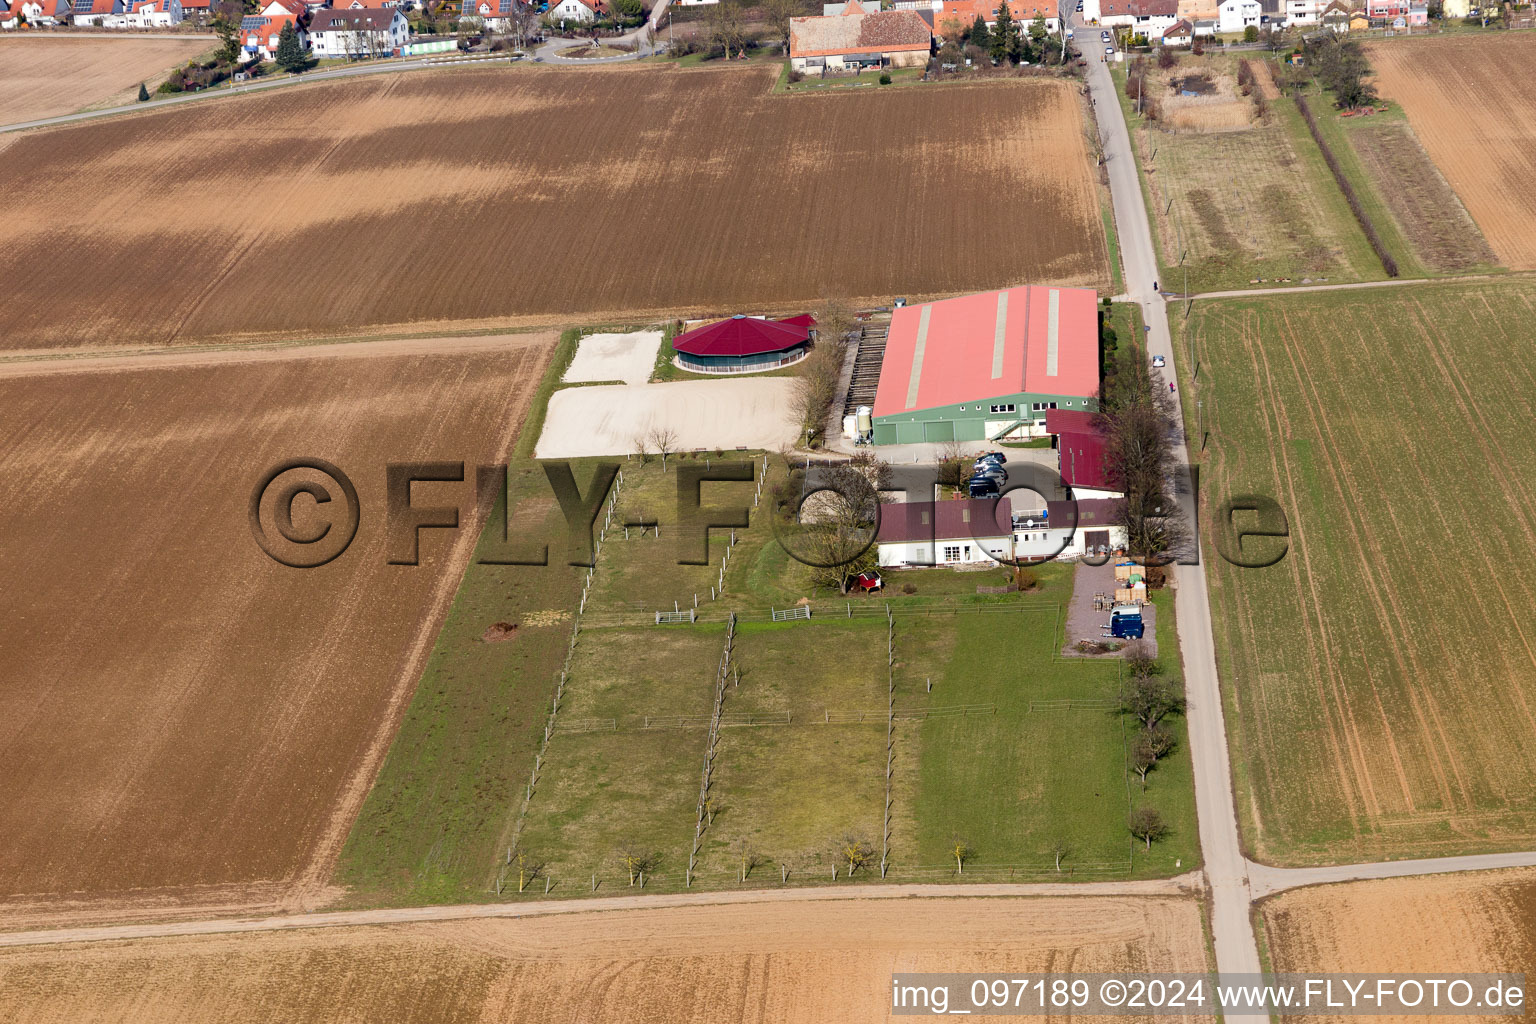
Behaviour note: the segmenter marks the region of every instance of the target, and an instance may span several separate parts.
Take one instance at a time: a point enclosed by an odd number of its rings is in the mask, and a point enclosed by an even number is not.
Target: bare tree
[[[668,455],[676,451],[678,443],[678,434],[675,428],[665,424],[659,424],[650,430],[649,439],[651,444],[661,456],[664,470]]]
[[[806,480],[808,469],[793,470],[785,489],[788,495],[772,510],[786,528],[793,524],[796,558],[807,566],[814,584],[847,594],[849,577],[876,568],[878,551],[874,539],[879,513],[879,492],[888,481],[889,467],[864,451],[846,463],[827,470],[818,470],[814,485]],[[798,495],[812,487],[809,499],[801,506]]]
[[[644,430],[636,433],[631,442],[635,450],[635,453],[640,457],[642,464],[648,464],[650,456],[650,441],[649,436]]]
[[[1055,869],[1059,874],[1062,870],[1062,862],[1070,852],[1070,848],[1065,839],[1059,837],[1053,841],[1052,848],[1052,852]]]
[[[1151,807],[1142,807],[1133,812],[1128,821],[1128,829],[1134,838],[1144,841],[1148,852],[1152,842],[1161,840],[1168,835],[1169,829],[1164,823],[1159,812]]]
[[[781,41],[782,51],[785,55],[789,54],[791,19],[802,12],[800,0],[763,0],[762,9],[766,20],[776,36]]]
[[[1177,405],[1160,372],[1150,366],[1140,346],[1131,345],[1117,350],[1112,374],[1106,380],[1098,428],[1105,442],[1105,473],[1125,498],[1116,505],[1115,522],[1126,530],[1129,553],[1147,565],[1166,564],[1168,553],[1180,548],[1189,538],[1188,526],[1169,488],[1176,464],[1173,442],[1176,426]]]
[[[753,869],[767,863],[767,859],[749,846],[745,838],[737,842],[738,878],[739,882],[745,882]]]
[[[644,874],[653,869],[656,858],[655,854],[643,848],[633,845],[627,845],[619,850],[620,859],[628,873],[629,884],[632,888],[638,880],[643,887]]]
[[[744,51],[744,36],[743,17],[740,0],[721,0],[710,6],[705,21],[706,36],[712,47],[717,46],[722,49],[727,60],[731,59],[734,50],[739,53]]]
[[[1184,698],[1172,681],[1153,675],[1134,675],[1124,689],[1118,711],[1134,715],[1146,730],[1154,727],[1168,714],[1182,712],[1185,705]]]
[[[874,854],[874,848],[871,843],[861,837],[851,833],[844,836],[839,842],[839,850],[840,858],[846,863],[848,873],[850,877],[860,868],[865,866]]]
[[[531,3],[525,3],[520,0],[514,0],[508,21],[509,32],[520,50],[534,34],[538,24],[539,14],[536,7]]]
[[[533,858],[525,849],[519,848],[514,851],[514,856],[518,871],[518,893],[524,892],[527,886],[540,876],[544,868],[544,861]]]

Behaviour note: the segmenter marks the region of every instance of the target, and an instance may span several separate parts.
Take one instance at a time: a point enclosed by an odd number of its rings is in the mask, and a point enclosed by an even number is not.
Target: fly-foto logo
[[[847,464],[810,462],[793,468],[798,484],[790,494],[778,494],[767,510],[775,539],[791,558],[809,566],[824,567],[853,563],[878,542],[882,518],[904,512],[893,496],[918,503],[935,494],[940,472],[937,466],[880,467],[876,481]],[[415,485],[469,483],[464,461],[389,462],[384,468],[384,522],[386,561],[391,565],[418,566],[422,531],[458,531],[466,500],[488,526],[475,561],[495,565],[549,565],[551,537],[537,535],[543,524],[513,522],[507,497],[508,466],[477,464],[468,490],[456,504],[421,504]],[[254,541],[273,560],[295,569],[327,565],[345,552],[357,537],[363,518],[358,489],[348,474],[328,460],[306,457],[279,462],[260,477],[249,498],[248,515]],[[747,529],[752,511],[747,505],[704,501],[705,483],[753,482],[766,464],[736,460],[700,464],[679,462],[674,469],[676,500],[668,531],[680,565],[707,565],[710,529]],[[1120,499],[1113,519],[1129,537],[1161,538],[1168,543],[1141,551],[1128,539],[1129,554],[1147,564],[1199,564],[1199,467],[1182,467],[1174,476],[1169,496],[1137,502]],[[1226,562],[1245,569],[1276,565],[1289,550],[1290,526],[1282,507],[1268,495],[1244,494],[1223,500],[1211,522],[1213,547]],[[565,526],[563,562],[589,568],[595,563],[595,525],[622,469],[618,461],[597,461],[584,488],[567,460],[539,462]],[[1016,530],[1015,509],[1039,507],[1042,495],[1068,492],[1061,476],[1042,465],[1027,463],[1014,467],[1007,490],[979,503],[988,511],[969,520],[968,532],[977,542]],[[1061,556],[1082,528],[1076,501],[1055,504],[1067,513],[1048,524],[1046,549],[1034,548],[1027,554],[992,550],[990,556],[1004,564],[1035,564]],[[644,528],[663,525],[654,514],[626,512],[619,526]],[[937,552],[939,538],[930,520],[923,550]],[[903,565],[935,564],[932,556],[907,553]],[[1088,553],[1083,559],[1100,565],[1109,555]]]

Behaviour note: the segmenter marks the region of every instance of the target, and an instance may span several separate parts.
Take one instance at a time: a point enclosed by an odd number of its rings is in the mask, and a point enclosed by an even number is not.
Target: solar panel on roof
[[[76,13],[84,13],[89,12],[93,4],[93,0],[73,0],[73,11]]]

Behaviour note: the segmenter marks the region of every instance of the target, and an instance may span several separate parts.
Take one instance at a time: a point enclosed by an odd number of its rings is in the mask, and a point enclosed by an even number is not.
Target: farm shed
[[[675,336],[672,344],[678,365],[693,372],[724,374],[757,372],[791,364],[805,357],[811,346],[814,318],[804,314],[778,321],[739,315]]]
[[[1049,409],[1095,410],[1100,375],[1095,292],[1089,289],[1025,286],[898,308],[893,313],[873,409],[873,439],[876,444],[989,440],[1042,433]]]
[[[850,4],[837,16],[792,18],[790,24],[790,52],[793,69],[803,72],[837,71],[871,67],[913,67],[925,65],[932,49],[932,30],[917,12],[908,10],[867,13],[856,4]]]
[[[1088,554],[1104,554],[1126,547],[1127,537],[1124,527],[1115,523],[1119,500],[1099,498],[1073,501],[1047,501],[1044,509],[1012,513],[1015,555],[1019,560],[1044,558],[1071,559]]]

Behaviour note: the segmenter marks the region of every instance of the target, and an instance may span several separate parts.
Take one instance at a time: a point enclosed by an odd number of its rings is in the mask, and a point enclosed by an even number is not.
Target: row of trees
[[[1177,404],[1160,371],[1151,366],[1141,345],[1133,344],[1116,349],[1112,373],[1104,379],[1098,428],[1105,441],[1107,476],[1124,498],[1117,506],[1116,522],[1126,530],[1129,553],[1144,564],[1162,563],[1188,540],[1189,529],[1170,490],[1176,468],[1173,440],[1177,421]]]

